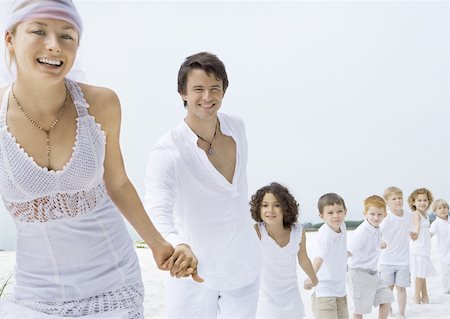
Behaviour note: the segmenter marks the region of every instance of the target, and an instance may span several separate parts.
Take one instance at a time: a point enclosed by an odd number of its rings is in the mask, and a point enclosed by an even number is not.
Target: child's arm
[[[420,231],[420,216],[418,212],[414,212],[413,219],[413,232],[410,233],[410,237],[412,240],[416,240],[418,238]]]
[[[313,262],[312,266],[315,274],[318,272],[323,262],[323,259],[320,257],[316,257]],[[304,282],[304,288],[308,290],[315,286],[310,278],[306,278]]]
[[[312,288],[317,285],[318,281],[315,270],[312,265],[306,250],[306,238],[304,230],[302,233],[302,237],[300,245],[300,248],[298,252],[298,260],[299,264],[303,270],[307,275],[309,280],[305,280],[304,284],[304,288],[308,290]]]

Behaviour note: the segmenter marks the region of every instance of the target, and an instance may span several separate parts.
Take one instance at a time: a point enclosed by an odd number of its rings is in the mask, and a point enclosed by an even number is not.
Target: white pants
[[[225,319],[253,319],[255,318],[259,292],[259,275],[253,283],[247,285],[236,289],[228,290],[216,290],[208,288],[194,281],[190,278],[180,279],[169,277],[166,280],[165,296],[167,319],[212,319],[216,318]]]
[[[448,264],[441,262],[441,274],[442,282],[444,290],[444,293],[450,293],[450,264]]]

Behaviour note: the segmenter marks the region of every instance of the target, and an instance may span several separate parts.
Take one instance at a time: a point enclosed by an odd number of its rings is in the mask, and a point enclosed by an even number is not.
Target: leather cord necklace
[[[218,126],[218,121],[216,122],[215,131],[213,137],[211,141],[212,142],[210,142],[203,138],[199,135],[196,132],[197,137],[208,144],[209,144],[209,147],[206,153],[211,156],[215,155],[215,151],[212,145],[217,134]]]

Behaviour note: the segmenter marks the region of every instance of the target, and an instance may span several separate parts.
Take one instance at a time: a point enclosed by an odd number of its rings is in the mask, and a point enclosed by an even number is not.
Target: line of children
[[[347,210],[343,198],[337,194],[329,193],[321,196],[318,202],[319,217],[325,222],[318,230],[316,242],[317,248],[312,266],[306,250],[306,240],[304,232],[298,221],[298,204],[287,188],[277,183],[273,183],[258,190],[251,200],[251,211],[253,219],[259,223],[255,225],[256,234],[260,237],[263,254],[263,267],[257,318],[304,318],[303,304],[299,292],[296,271],[296,259],[309,278],[304,281],[304,289],[311,289],[316,286],[311,297],[311,305],[314,319],[349,319],[347,303],[346,276],[354,307],[353,318],[362,318],[364,314],[371,313],[372,306],[379,307],[379,318],[387,318],[394,298],[392,291],[396,286],[398,309],[397,319],[404,319],[407,295],[406,288],[410,286],[410,273],[415,277],[415,293],[413,299],[415,303],[429,303],[425,278],[435,272],[431,260],[431,233],[438,239],[438,252],[442,268],[442,279],[445,293],[450,293],[450,222],[448,216],[449,206],[443,199],[434,202],[432,207],[438,217],[430,229],[427,212],[433,200],[431,192],[424,188],[414,190],[407,200],[413,213],[403,210],[403,193],[398,187],[388,187],[383,194],[384,199],[376,195],[368,197],[364,202],[365,220],[355,231],[347,249],[347,238],[345,220]],[[377,264],[381,272],[377,273]],[[347,256],[348,260],[348,277],[347,274]]]

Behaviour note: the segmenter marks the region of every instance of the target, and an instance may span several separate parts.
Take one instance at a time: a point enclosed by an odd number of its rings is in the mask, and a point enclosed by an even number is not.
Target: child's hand
[[[316,286],[317,285],[317,281],[315,282],[311,282],[313,281],[309,278],[307,278],[306,280],[305,278],[304,285],[304,289],[309,290]]]
[[[417,240],[418,236],[418,233],[416,232],[410,232],[410,237],[413,241]]]
[[[381,249],[385,249],[387,246],[387,245],[383,240],[381,243]]]

